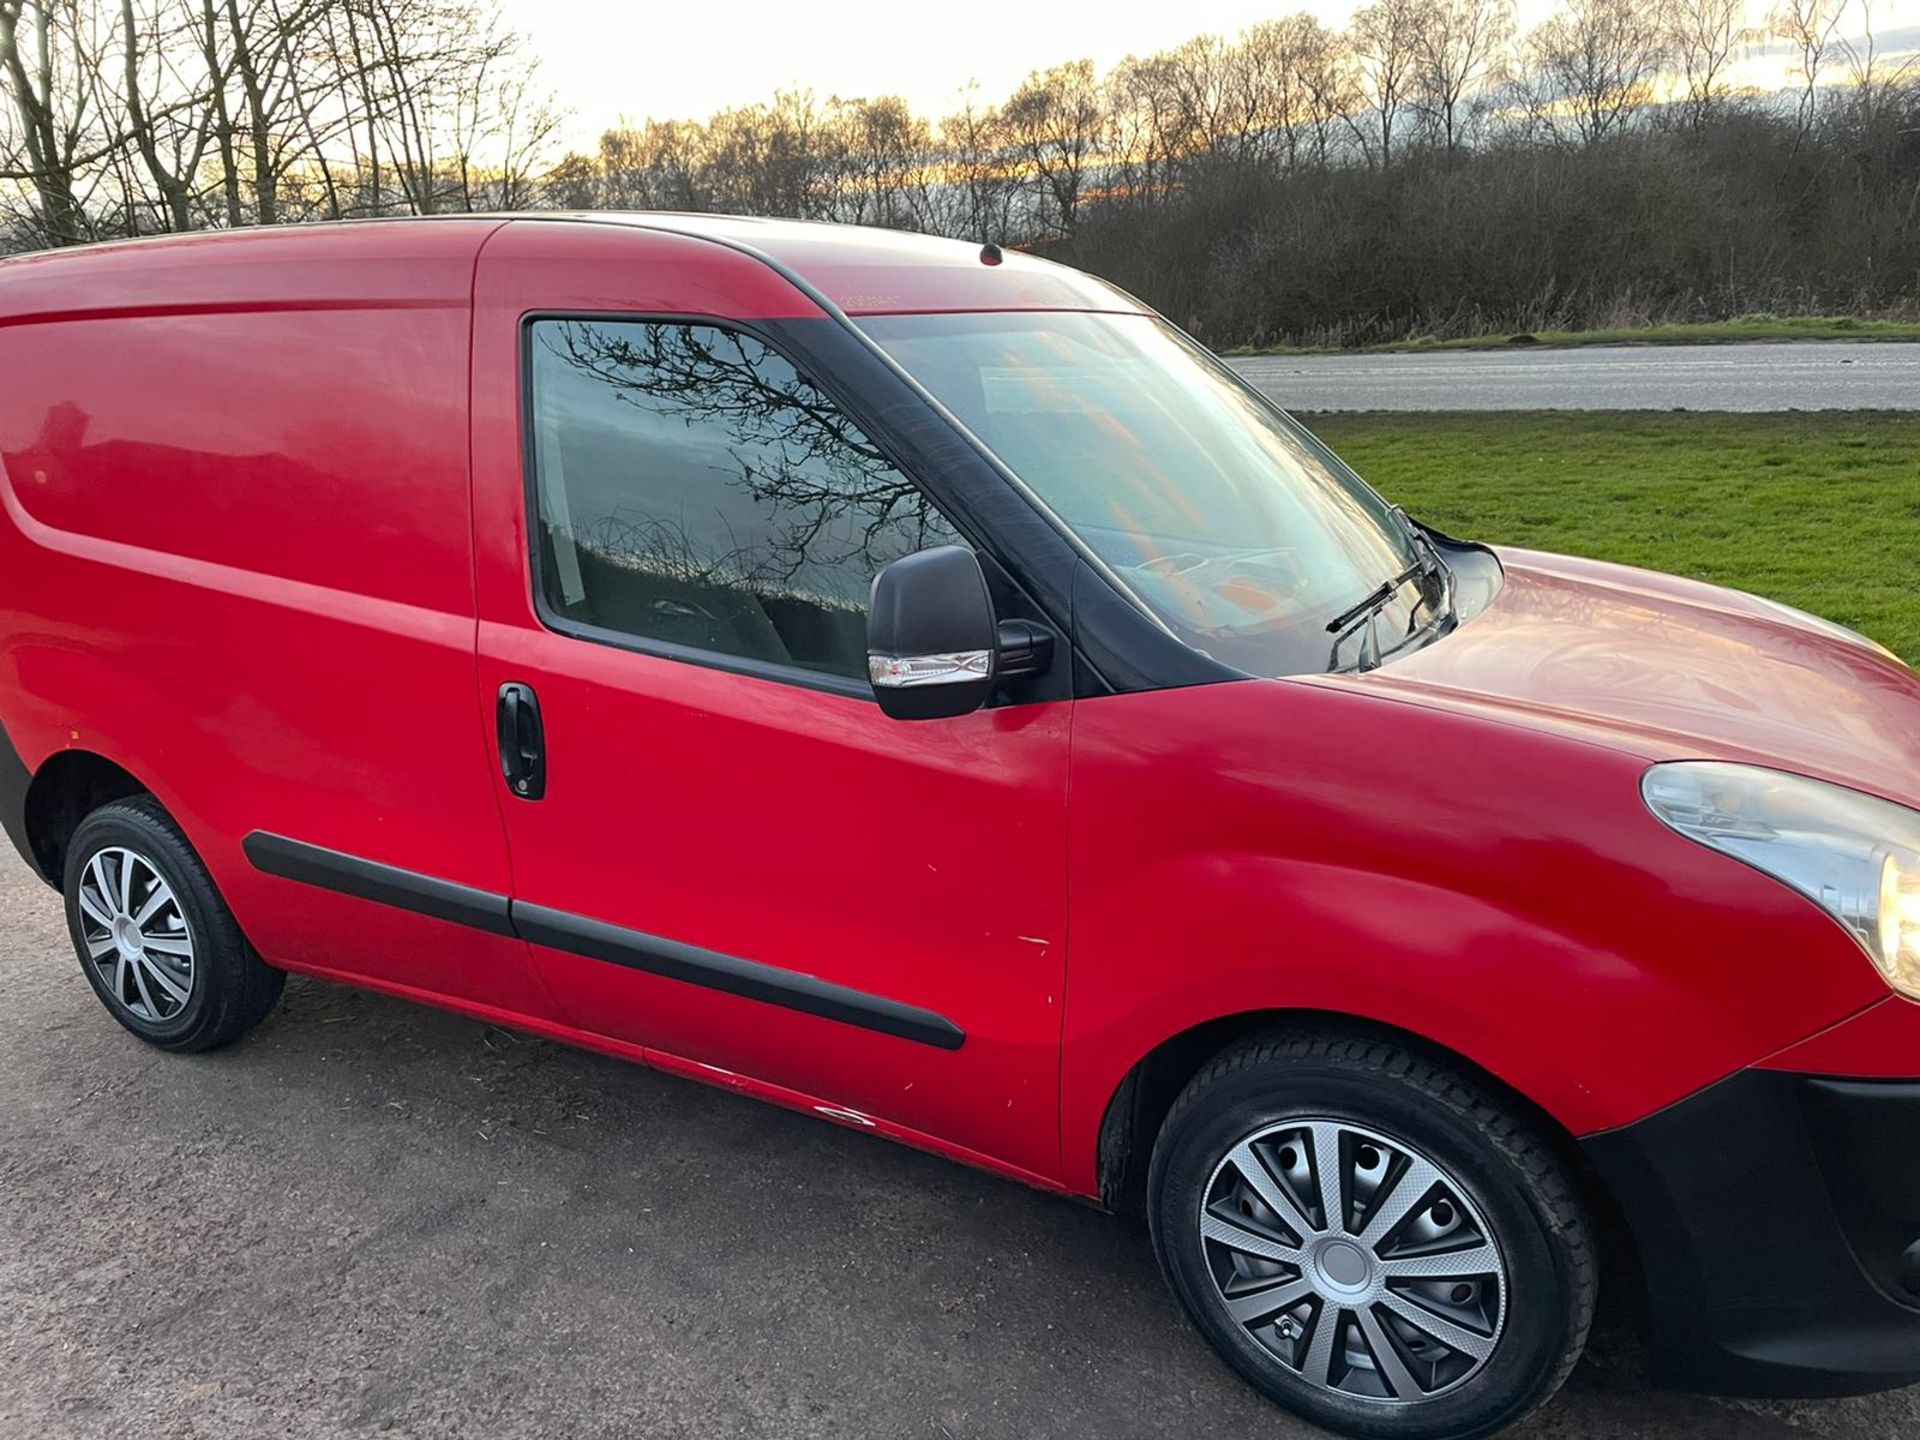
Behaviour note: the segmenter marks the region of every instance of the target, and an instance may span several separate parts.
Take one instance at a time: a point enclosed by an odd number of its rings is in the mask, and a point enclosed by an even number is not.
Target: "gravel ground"
[[[111,1023],[76,972],[55,899],[0,845],[0,1436],[178,1436],[661,1437],[1303,1437],[1314,1433],[1253,1397],[1178,1321],[1137,1227],[916,1153],[702,1087],[422,1008],[296,978],[270,1021],[230,1051],[192,1059],[151,1052]],[[1562,1397],[1525,1430],[1538,1440],[1660,1435],[1715,1440],[1920,1435],[1920,1390],[1837,1404],[1744,1406],[1647,1390],[1629,1344],[1605,1336]]]

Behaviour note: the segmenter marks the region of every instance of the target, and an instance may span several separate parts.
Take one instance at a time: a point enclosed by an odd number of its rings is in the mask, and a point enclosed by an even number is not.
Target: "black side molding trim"
[[[948,1050],[959,1050],[965,1042],[965,1031],[938,1013],[802,974],[658,937],[262,832],[252,832],[242,843],[250,863],[265,873],[539,945]]]
[[[948,1050],[960,1049],[966,1037],[961,1029],[937,1013],[842,986],[810,976],[738,958],[517,900],[511,907],[516,931],[532,943],[796,1010]]]
[[[507,897],[267,833],[254,831],[243,840],[243,851],[255,868],[265,873],[503,936],[515,936]]]

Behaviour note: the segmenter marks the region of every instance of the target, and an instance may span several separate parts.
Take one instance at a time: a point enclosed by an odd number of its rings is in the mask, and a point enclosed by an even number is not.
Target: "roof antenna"
[[[982,245],[979,257],[982,264],[988,266],[997,266],[1001,264],[1003,259],[1003,253],[1001,247],[996,243],[989,241]]]

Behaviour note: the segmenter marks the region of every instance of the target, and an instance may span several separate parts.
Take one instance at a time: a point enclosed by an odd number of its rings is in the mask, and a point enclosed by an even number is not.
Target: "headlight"
[[[1655,816],[1680,834],[1739,859],[1795,888],[1823,907],[1859,941],[1891,987],[1920,1000],[1920,811],[1835,785],[1779,771],[1721,762],[1676,762],[1652,766],[1642,780],[1643,797]]]

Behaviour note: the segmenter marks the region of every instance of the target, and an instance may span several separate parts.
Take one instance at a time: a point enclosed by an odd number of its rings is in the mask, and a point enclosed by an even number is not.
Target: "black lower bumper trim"
[[[1910,1289],[1903,1255],[1920,1228],[1920,1083],[1840,1081],[1751,1069],[1633,1125],[1587,1138],[1582,1147],[1621,1208],[1639,1251],[1651,1308],[1653,1362],[1662,1381],[1701,1390],[1786,1396],[1837,1395],[1887,1389],[1920,1380],[1920,1293]]]

